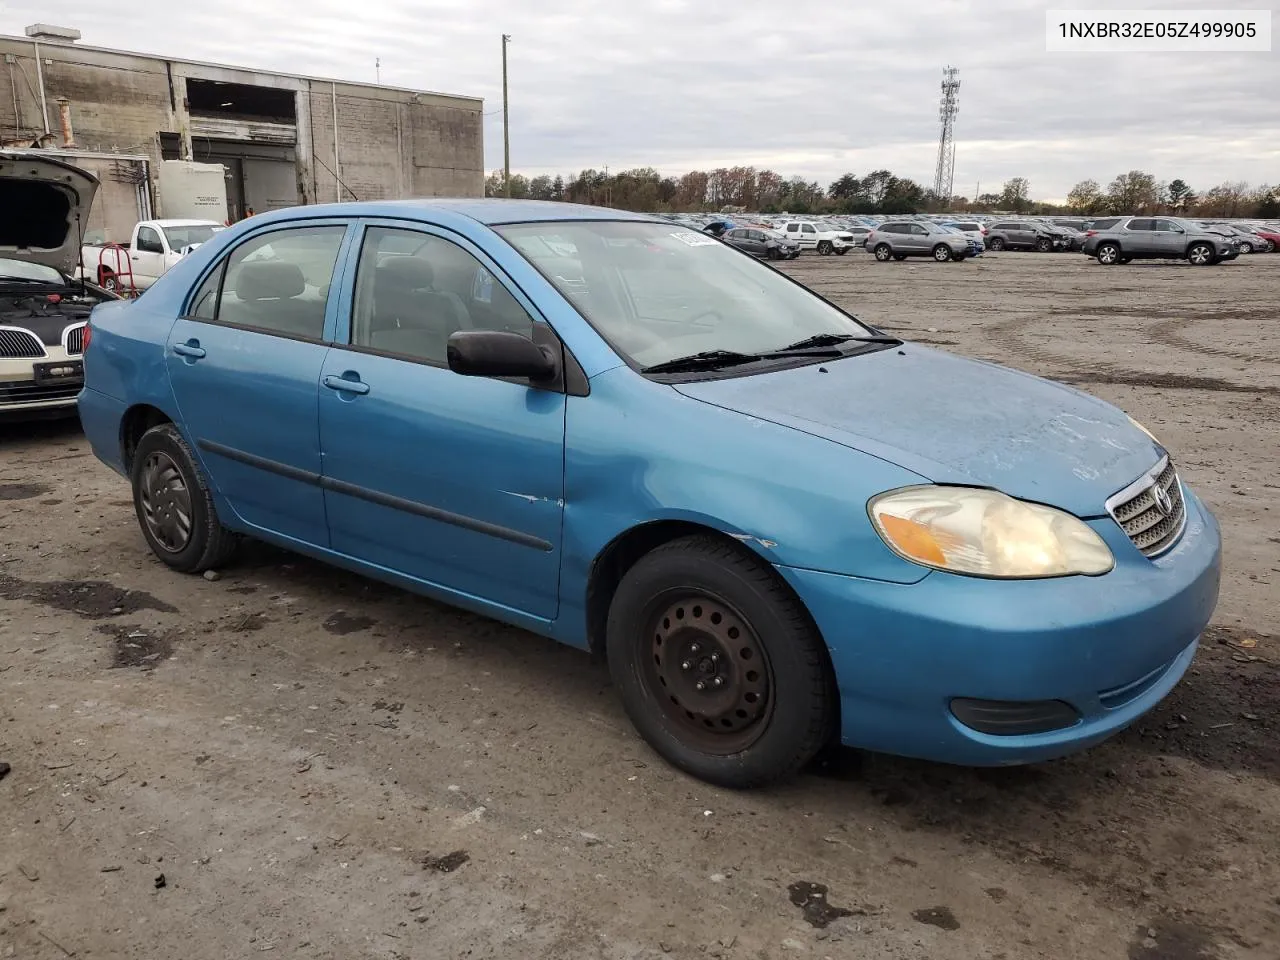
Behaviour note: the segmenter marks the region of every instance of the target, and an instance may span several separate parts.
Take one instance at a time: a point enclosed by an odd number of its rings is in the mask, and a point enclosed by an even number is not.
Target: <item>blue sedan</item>
[[[834,738],[850,746],[962,764],[1018,764],[1053,758],[1099,742],[1150,710],[1183,676],[1218,599],[1219,527],[1156,439],[1115,407],[1062,385],[898,340],[861,322],[768,266],[700,232],[655,218],[581,206],[461,199],[303,207],[251,218],[199,247],[135,301],[97,306],[89,329],[80,415],[96,456],[130,480],[142,534],[153,553],[177,572],[196,573],[226,562],[240,537],[258,538],[605,655],[626,710],[640,733],[670,763],[714,783],[743,788],[789,777]]]

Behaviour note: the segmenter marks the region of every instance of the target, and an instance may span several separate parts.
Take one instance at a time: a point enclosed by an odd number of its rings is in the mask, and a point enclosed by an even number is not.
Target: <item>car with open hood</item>
[[[0,419],[73,415],[83,380],[82,356],[88,316],[96,304],[116,298],[111,293],[73,278],[77,268],[82,230],[98,186],[98,180],[91,174],[59,158],[0,152],[0,271]]]
[[[1054,758],[1102,741],[1150,711],[1186,672],[1219,594],[1220,539],[1214,517],[1181,477],[1174,454],[1115,406],[1059,383],[905,341],[861,321],[783,274],[707,235],[657,218],[577,205],[494,200],[424,200],[311,206],[261,215],[219,234],[176,265],[139,300],[95,309],[79,411],[94,454],[129,480],[144,542],[171,569],[192,574],[229,562],[239,537],[254,537],[604,655],[628,715],[653,750],[679,768],[720,785],[749,787],[792,775],[829,742],[959,764],[1010,765]]]

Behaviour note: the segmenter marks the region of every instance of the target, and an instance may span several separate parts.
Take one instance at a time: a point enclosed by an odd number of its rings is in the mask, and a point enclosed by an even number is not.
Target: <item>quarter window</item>
[[[218,322],[304,339],[322,340],[327,300],[335,264],[346,228],[335,225],[280,230],[256,237],[236,248],[228,259],[216,317]]]
[[[533,320],[505,286],[469,252],[453,242],[434,235],[392,228],[372,227],[366,231],[357,272],[350,341],[353,345],[442,366],[447,362],[447,341],[454,332],[469,330],[511,331],[531,338]]]

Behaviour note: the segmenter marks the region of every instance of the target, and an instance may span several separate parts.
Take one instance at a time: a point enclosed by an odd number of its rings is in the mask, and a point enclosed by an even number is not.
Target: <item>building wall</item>
[[[76,144],[82,149],[146,155],[158,163],[161,158],[160,132],[179,135],[183,157],[201,159],[199,136],[193,137],[185,105],[186,77],[284,88],[297,92],[296,167],[300,202],[328,202],[335,199],[334,118],[336,100],[339,177],[360,200],[424,196],[480,196],[483,192],[482,100],[359,84],[351,84],[129,54],[72,44],[40,44],[49,127],[54,148],[62,143],[55,97],[69,97]],[[40,116],[39,86],[33,43],[23,38],[0,36],[4,73],[0,73],[0,142],[30,140],[45,132]],[[232,136],[251,136],[251,124]]]

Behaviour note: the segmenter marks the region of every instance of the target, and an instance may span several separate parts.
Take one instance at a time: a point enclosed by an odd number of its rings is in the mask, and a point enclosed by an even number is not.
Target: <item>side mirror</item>
[[[537,381],[551,379],[557,374],[557,363],[552,355],[523,335],[507,331],[458,331],[450,336],[447,343],[447,357],[449,368],[454,372],[465,376],[526,378]]]

